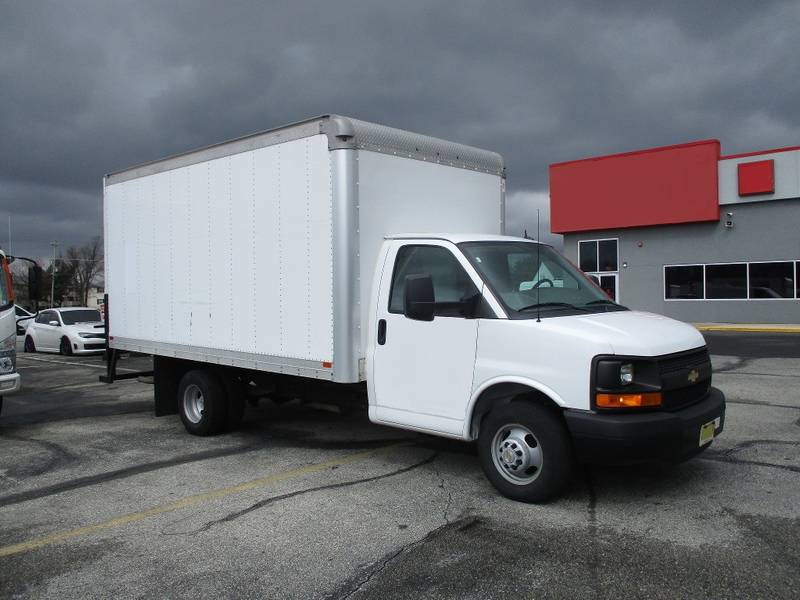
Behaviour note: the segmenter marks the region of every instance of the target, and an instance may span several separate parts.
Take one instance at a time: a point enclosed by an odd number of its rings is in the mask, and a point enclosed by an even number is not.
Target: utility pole
[[[54,241],[50,243],[53,248],[53,259],[51,271],[51,289],[50,308],[54,308],[54,289],[56,269],[56,249],[58,245],[59,245],[57,241]]]

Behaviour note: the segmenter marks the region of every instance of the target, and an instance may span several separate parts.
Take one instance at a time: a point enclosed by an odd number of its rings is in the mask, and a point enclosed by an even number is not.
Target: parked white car
[[[65,355],[98,353],[105,349],[105,333],[101,313],[96,309],[85,307],[70,307],[68,308],[54,308],[41,311],[27,328],[24,345],[25,352],[57,352]]]

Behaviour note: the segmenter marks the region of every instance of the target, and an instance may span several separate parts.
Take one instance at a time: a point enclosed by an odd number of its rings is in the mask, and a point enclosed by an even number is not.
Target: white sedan
[[[24,345],[25,352],[58,352],[64,355],[98,353],[105,349],[105,333],[101,313],[96,309],[84,307],[70,307],[68,308],[53,308],[40,311],[36,317],[27,328]]]

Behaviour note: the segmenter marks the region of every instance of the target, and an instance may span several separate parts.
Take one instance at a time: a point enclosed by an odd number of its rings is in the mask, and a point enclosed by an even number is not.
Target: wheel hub
[[[201,389],[197,385],[193,384],[184,389],[183,404],[184,413],[191,423],[199,423],[203,417],[204,409],[204,396]]]
[[[512,424],[500,428],[495,436],[492,452],[495,465],[503,477],[515,484],[522,485],[532,482],[538,475],[542,466],[542,453],[537,439],[529,429],[519,424]]]

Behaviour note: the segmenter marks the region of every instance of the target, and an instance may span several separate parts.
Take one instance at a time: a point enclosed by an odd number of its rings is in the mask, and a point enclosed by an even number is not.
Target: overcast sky
[[[18,254],[48,255],[50,240],[76,245],[101,232],[101,175],[113,170],[319,114],[336,112],[498,151],[505,156],[508,169],[508,231],[514,234],[535,230],[535,207],[547,208],[547,165],[552,162],[706,138],[720,138],[725,153],[800,144],[800,2],[672,1],[649,7],[643,1],[559,2],[396,1],[244,2],[0,1],[0,244],[7,246],[7,214],[12,214],[12,249]],[[542,215],[543,229],[548,227],[546,210]]]

